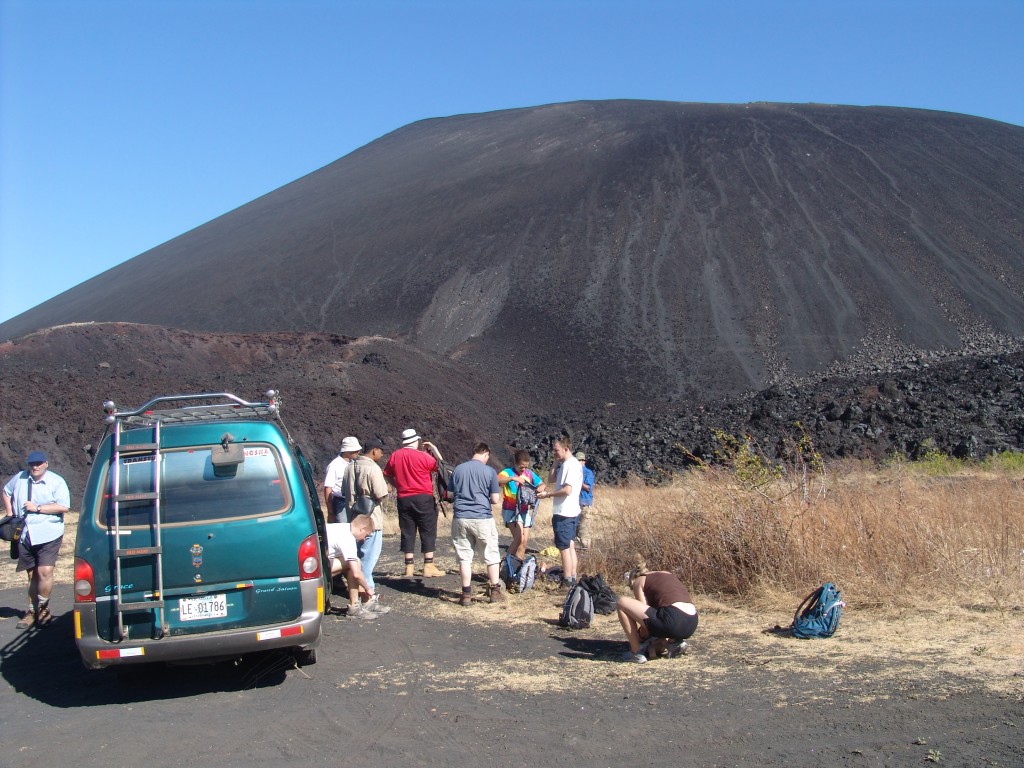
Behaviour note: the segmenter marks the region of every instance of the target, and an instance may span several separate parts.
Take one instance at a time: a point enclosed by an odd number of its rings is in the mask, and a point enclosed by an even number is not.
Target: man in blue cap
[[[70,493],[65,480],[54,472],[48,471],[48,457],[43,451],[35,450],[27,455],[28,469],[13,476],[4,487],[1,495],[6,514],[24,518],[25,524],[20,540],[11,544],[11,555],[18,560],[16,571],[27,571],[29,582],[28,590],[31,610],[15,625],[22,630],[35,625],[44,626],[53,620],[48,605],[53,584],[53,574],[64,532],[63,514],[70,511]]]

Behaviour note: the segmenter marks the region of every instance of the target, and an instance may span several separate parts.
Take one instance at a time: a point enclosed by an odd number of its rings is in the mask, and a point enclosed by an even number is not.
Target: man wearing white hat
[[[339,454],[328,466],[323,488],[324,500],[329,522],[348,522],[345,506],[345,498],[342,492],[342,485],[348,465],[358,454],[362,448],[357,438],[353,436],[348,436],[343,439]]]
[[[422,439],[415,430],[410,428],[402,432],[402,446],[391,454],[384,469],[384,475],[397,490],[397,506],[401,538],[400,546],[404,556],[405,576],[414,576],[414,548],[416,535],[418,530],[424,560],[423,577],[435,577],[445,575],[444,571],[437,568],[433,563],[436,540],[438,511],[435,503],[432,474],[438,471],[438,462],[443,461],[441,454],[433,444]]]

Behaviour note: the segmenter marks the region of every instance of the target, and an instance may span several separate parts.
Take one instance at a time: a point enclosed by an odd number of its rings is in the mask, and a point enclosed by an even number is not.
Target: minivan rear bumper
[[[283,623],[216,631],[186,635],[171,635],[159,639],[131,640],[120,642],[109,642],[99,637],[97,624],[95,603],[77,603],[74,608],[75,640],[84,665],[92,670],[108,666],[160,662],[213,661],[258,651],[286,648],[313,649],[320,644],[323,613],[316,607],[317,601],[303,600],[304,605],[309,605],[296,620]],[[308,583],[323,584],[318,581]]]

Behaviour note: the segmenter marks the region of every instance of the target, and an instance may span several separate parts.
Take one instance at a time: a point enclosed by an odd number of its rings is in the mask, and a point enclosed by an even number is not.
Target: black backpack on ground
[[[593,604],[594,612],[603,615],[608,615],[616,611],[617,597],[615,593],[600,574],[592,576],[585,576],[580,578],[579,583],[590,593]]]

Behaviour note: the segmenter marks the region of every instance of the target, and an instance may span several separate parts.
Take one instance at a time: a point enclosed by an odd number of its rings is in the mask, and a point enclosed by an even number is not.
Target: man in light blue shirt
[[[593,488],[595,480],[594,472],[586,463],[586,454],[580,450],[574,455],[581,463],[583,475],[582,486],[580,494],[580,505],[581,511],[577,531],[576,543],[579,550],[585,551],[590,548],[592,541],[592,525]]]
[[[31,610],[15,625],[23,630],[35,624],[44,626],[53,620],[48,606],[53,584],[53,572],[64,534],[64,514],[70,511],[70,495],[67,484],[62,477],[48,470],[48,458],[44,452],[36,450],[29,453],[26,462],[29,468],[13,476],[3,488],[2,497],[5,513],[25,518],[25,526],[19,541],[12,543],[12,557],[18,557],[17,571],[27,571],[29,581],[28,590]]]

